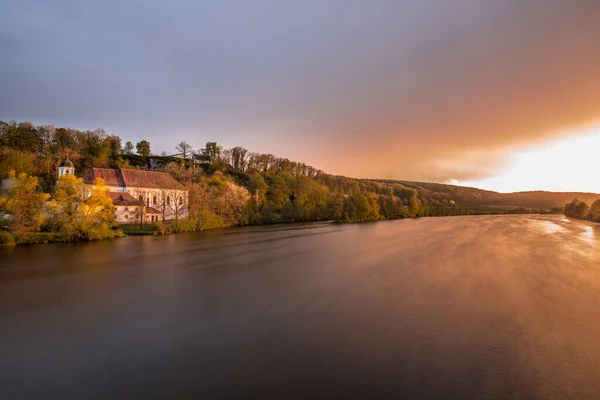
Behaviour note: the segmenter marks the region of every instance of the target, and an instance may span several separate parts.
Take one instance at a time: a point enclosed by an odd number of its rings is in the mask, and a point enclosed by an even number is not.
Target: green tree
[[[216,142],[207,142],[204,149],[201,149],[202,156],[203,155],[208,157],[213,161],[214,161],[218,159],[221,153],[222,149],[221,145],[220,147]]]
[[[136,144],[136,149],[138,154],[144,157],[149,157],[151,154],[150,144],[147,140],[142,140]]]
[[[265,200],[266,194],[269,187],[268,185],[260,173],[256,172],[249,176],[248,190],[251,196],[257,207],[259,207]]]
[[[122,153],[127,154],[132,154],[134,149],[134,146],[131,141],[127,141],[125,144],[124,148],[122,149]]]
[[[17,243],[33,243],[35,240],[35,235],[38,231],[43,221],[43,209],[45,202],[50,196],[47,194],[38,192],[38,178],[29,176],[24,173],[15,176],[13,175],[14,182],[13,186],[9,191],[9,195],[6,208],[12,216],[12,221],[10,227],[14,237]]]

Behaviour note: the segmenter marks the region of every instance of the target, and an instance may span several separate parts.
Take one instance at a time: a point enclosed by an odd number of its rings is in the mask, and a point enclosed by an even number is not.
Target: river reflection
[[[2,399],[67,398],[307,398],[514,399],[600,399],[600,268],[600,226],[557,216],[524,215],[433,218],[340,226],[319,224],[234,229],[157,237],[138,237],[94,243],[32,246],[0,251],[0,394]]]

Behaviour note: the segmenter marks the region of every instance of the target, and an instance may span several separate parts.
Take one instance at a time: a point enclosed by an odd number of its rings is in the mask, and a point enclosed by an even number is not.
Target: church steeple
[[[74,165],[68,158],[68,154],[60,164],[58,170],[58,178],[60,181],[60,177],[66,174],[70,174],[74,175],[75,171]]]

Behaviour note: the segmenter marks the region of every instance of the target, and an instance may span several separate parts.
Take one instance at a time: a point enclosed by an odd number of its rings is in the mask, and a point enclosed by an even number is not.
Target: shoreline
[[[338,221],[334,220],[318,221],[288,222],[281,222],[266,224],[238,225],[215,227],[200,229],[174,231],[170,230],[160,232],[160,227],[155,225],[150,229],[139,230],[139,225],[135,224],[127,224],[119,225],[116,229],[113,237],[93,240],[79,240],[65,241],[55,237],[61,234],[57,232],[37,232],[35,243],[24,243],[0,244],[0,249],[5,248],[11,248],[27,246],[34,246],[47,244],[70,243],[77,243],[98,242],[110,240],[141,236],[166,236],[175,234],[197,232],[211,231],[219,229],[234,228],[262,227],[288,226],[302,224],[318,224],[318,223],[335,225],[358,224],[374,223],[385,221],[394,221],[425,218],[433,218],[438,217],[442,218],[451,217],[478,216],[498,216],[521,215],[565,215],[560,213],[487,213],[485,214],[468,214],[437,216],[421,216],[402,218],[359,221]],[[569,217],[567,218],[579,220],[579,219]],[[0,233],[4,232],[9,233],[6,231],[0,231]]]

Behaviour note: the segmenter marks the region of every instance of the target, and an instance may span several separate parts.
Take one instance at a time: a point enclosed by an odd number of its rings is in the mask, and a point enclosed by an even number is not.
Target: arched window
[[[156,194],[154,197],[153,195],[153,205],[157,205],[158,203]]]
[[[170,205],[170,200],[171,200],[170,196],[167,196],[166,200],[166,204],[169,205]]]
[[[143,195],[139,195],[139,200],[142,204],[144,200]]]
[[[180,197],[179,200],[179,205],[183,205],[183,197]]]

